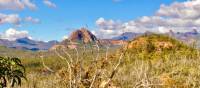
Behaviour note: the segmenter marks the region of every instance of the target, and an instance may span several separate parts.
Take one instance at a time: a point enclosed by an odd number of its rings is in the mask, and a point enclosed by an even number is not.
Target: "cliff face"
[[[89,31],[87,29],[83,28],[79,29],[81,30],[77,30],[72,33],[69,38],[69,40],[71,40],[73,42],[77,42],[80,41],[78,42],[88,43],[95,42],[97,39],[97,37]]]

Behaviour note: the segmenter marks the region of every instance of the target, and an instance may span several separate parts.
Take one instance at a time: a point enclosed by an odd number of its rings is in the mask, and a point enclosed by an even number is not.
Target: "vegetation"
[[[0,87],[5,87],[10,88],[15,86],[16,85],[21,85],[22,78],[26,79],[25,76],[25,69],[23,65],[21,63],[20,59],[16,58],[11,58],[7,57],[9,58],[0,57]]]
[[[139,59],[164,59],[166,56],[175,55],[178,57],[187,56],[189,58],[197,58],[197,49],[193,46],[189,46],[177,40],[167,36],[158,34],[145,34],[147,35],[140,36],[132,41],[130,41],[128,45],[124,48],[127,52],[127,54],[133,55],[137,57]]]
[[[195,48],[193,47],[195,46],[189,46],[185,44],[167,36],[156,34],[152,34],[150,35],[144,35],[137,38],[132,41],[131,40],[125,49],[126,51],[124,62],[120,69],[119,68],[120,72],[119,74],[124,76],[118,76],[119,78],[124,80],[119,82],[121,83],[127,87],[139,87],[171,88],[184,88],[199,87],[200,81],[198,80],[200,75],[198,71],[199,71],[199,67],[198,62],[200,61],[199,50]]]
[[[68,87],[75,88],[114,88],[118,87],[119,88],[158,88],[195,88],[200,86],[200,64],[199,66],[200,58],[200,51],[193,46],[189,46],[185,44],[167,36],[155,34],[149,35],[144,35],[137,38],[130,42],[125,46],[121,48],[100,47],[97,45],[84,47],[86,46],[84,45],[74,49],[68,49],[64,47],[60,47],[55,50],[57,51],[39,52],[33,52],[28,54],[32,57],[25,57],[21,59],[22,63],[25,67],[27,72],[27,81],[22,81],[22,84],[20,88],[64,88]]]

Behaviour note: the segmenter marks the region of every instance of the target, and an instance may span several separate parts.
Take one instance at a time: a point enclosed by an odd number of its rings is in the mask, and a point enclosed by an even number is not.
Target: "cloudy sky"
[[[28,37],[32,39],[47,41],[50,40],[62,40],[63,37],[67,37],[72,31],[76,29],[87,25],[89,29],[99,37],[110,38],[119,35],[123,32],[141,32],[150,31],[164,33],[170,30],[182,32],[189,31],[193,29],[199,29],[200,25],[200,0],[0,0],[0,38],[12,40],[23,37]]]

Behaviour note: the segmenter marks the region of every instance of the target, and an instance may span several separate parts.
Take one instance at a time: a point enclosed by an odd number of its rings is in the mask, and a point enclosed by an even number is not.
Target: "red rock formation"
[[[97,37],[88,30],[86,28],[82,28],[79,30],[77,30],[73,32],[72,33],[69,38],[64,40],[60,43],[56,45],[55,45],[51,48],[48,50],[52,51],[56,49],[62,48],[66,48],[70,49],[77,48],[79,44],[79,42],[87,44],[88,43],[98,43],[96,44],[104,46],[107,45],[122,45],[127,44],[127,41],[120,40],[104,39],[97,39]]]
[[[95,42],[97,40],[96,36],[86,29],[84,28],[79,29],[81,30],[75,30],[77,31],[73,32],[69,38],[69,40],[71,40],[73,42],[79,42],[88,43]]]

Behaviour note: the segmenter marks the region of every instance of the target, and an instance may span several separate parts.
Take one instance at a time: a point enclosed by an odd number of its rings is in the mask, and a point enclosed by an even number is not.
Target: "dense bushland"
[[[108,87],[114,88],[144,88],[148,87],[153,88],[183,88],[200,87],[200,51],[193,46],[189,46],[181,42],[167,36],[160,35],[154,34],[149,35],[144,35],[134,39],[134,40],[129,42],[128,45],[125,45],[121,48],[113,48],[108,46],[104,47],[101,47],[96,44],[93,46],[88,46],[84,45],[74,49],[70,49],[63,47],[57,47],[56,51],[44,52],[39,52],[31,55],[35,58],[21,58],[22,62],[26,68],[27,72],[27,81],[23,81],[21,88],[64,88],[68,87],[75,88],[81,87],[79,88],[110,88]]]

